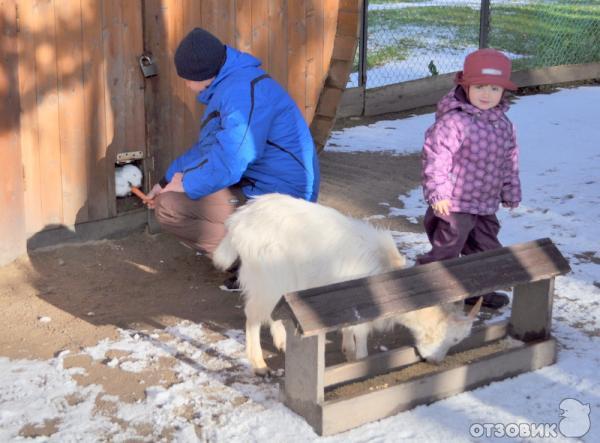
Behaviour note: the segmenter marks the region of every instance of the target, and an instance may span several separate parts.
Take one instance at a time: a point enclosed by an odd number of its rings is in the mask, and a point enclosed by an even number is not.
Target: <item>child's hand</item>
[[[441,200],[434,203],[431,206],[433,210],[436,215],[449,215],[450,213],[450,201],[446,199],[445,200]]]
[[[518,207],[519,205],[518,203],[504,202],[502,202],[502,206],[507,209],[512,210]]]

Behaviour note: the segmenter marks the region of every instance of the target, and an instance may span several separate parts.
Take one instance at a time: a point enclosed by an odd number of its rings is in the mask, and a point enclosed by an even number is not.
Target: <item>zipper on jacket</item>
[[[203,159],[199,164],[183,170],[181,174],[185,174],[190,171],[203,167],[208,161],[208,159]]]

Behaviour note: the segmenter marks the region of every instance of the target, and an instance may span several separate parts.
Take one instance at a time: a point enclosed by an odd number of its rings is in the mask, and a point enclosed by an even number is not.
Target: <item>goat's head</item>
[[[463,314],[461,309],[456,308],[447,310],[447,315],[435,323],[427,324],[415,337],[416,347],[422,358],[432,363],[440,363],[445,357],[449,349],[459,343],[470,335],[471,330],[473,323],[477,316],[481,307],[482,299],[481,297],[466,316]]]

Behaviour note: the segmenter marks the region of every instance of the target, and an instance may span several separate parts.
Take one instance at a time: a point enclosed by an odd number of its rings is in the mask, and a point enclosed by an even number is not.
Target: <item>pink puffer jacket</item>
[[[514,127],[505,114],[509,104],[504,100],[492,109],[483,111],[470,104],[462,87],[457,86],[439,102],[436,114],[436,122],[427,130],[422,155],[422,180],[425,199],[430,204],[446,199],[451,201],[451,212],[463,212],[482,215],[488,215],[497,212],[500,201],[516,208],[521,200],[521,190],[518,163],[518,150]]]

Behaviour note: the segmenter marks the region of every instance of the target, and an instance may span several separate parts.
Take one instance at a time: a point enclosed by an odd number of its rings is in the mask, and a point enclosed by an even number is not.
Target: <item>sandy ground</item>
[[[243,330],[244,318],[241,299],[238,294],[226,293],[217,288],[225,276],[212,268],[208,259],[197,254],[169,235],[135,232],[124,238],[99,241],[76,245],[67,245],[37,250],[0,269],[0,310],[3,324],[0,330],[0,356],[16,359],[48,359],[68,350],[65,366],[85,368],[85,374],[76,378],[82,386],[101,384],[105,393],[118,396],[121,401],[132,402],[145,397],[144,386],[160,384],[166,387],[175,382],[175,374],[169,369],[173,362],[168,358],[157,361],[153,367],[141,372],[127,372],[111,366],[108,361],[97,361],[78,353],[82,348],[95,345],[104,338],[115,339],[119,336],[118,328],[146,331],[160,330],[184,320],[201,322],[219,338],[224,331],[231,329]],[[394,156],[387,154],[357,153],[323,153],[321,159],[323,181],[320,202],[357,217],[381,214],[387,215],[387,204],[399,206],[398,195],[408,191],[418,184],[419,166],[418,156]],[[23,428],[21,436],[51,435],[56,424],[48,423],[43,426]],[[388,218],[382,223],[395,230],[415,230],[414,226],[401,218]],[[281,368],[283,358],[274,352],[269,340],[264,340],[272,368]],[[110,407],[98,399],[96,408],[110,415]],[[340,360],[334,353],[331,361]]]

